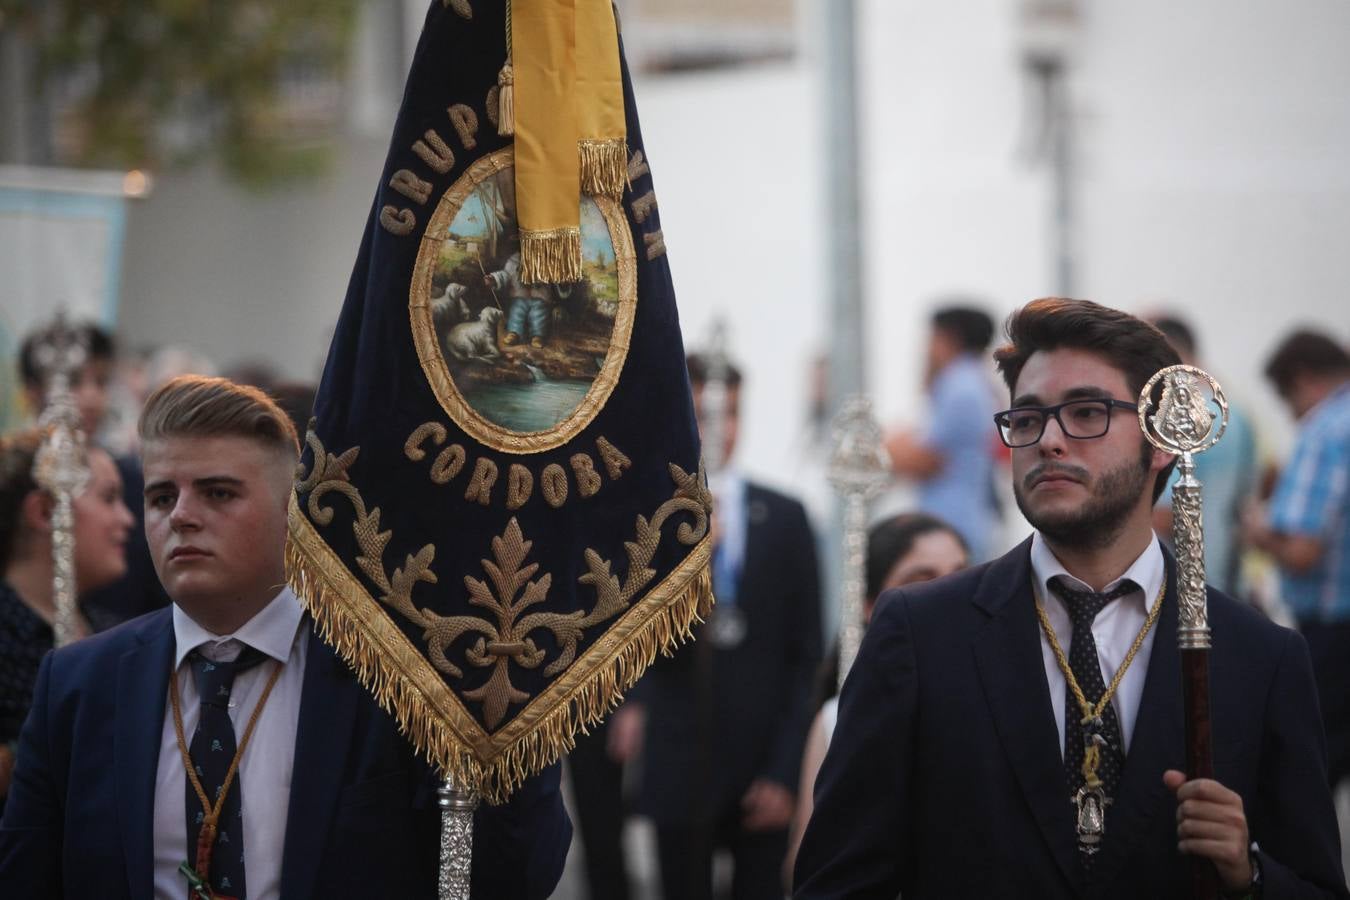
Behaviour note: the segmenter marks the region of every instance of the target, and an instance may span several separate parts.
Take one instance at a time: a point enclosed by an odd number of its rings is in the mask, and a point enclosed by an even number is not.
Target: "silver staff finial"
[[[63,646],[78,637],[74,568],[73,499],[83,488],[89,477],[86,455],[86,437],[82,431],[79,413],[70,390],[71,377],[84,363],[88,353],[78,333],[69,326],[64,313],[58,313],[56,321],[35,348],[35,359],[47,388],[44,408],[38,422],[47,433],[34,462],[34,481],[54,498],[52,525],[53,578],[55,611],[54,632],[56,646]]]
[[[1194,455],[1213,447],[1223,435],[1228,423],[1228,402],[1219,383],[1205,371],[1192,366],[1178,365],[1159,370],[1145,385],[1139,397],[1139,424],[1145,436],[1154,447],[1178,456],[1179,480],[1173,489],[1173,540],[1178,566],[1179,642],[1181,649],[1204,649],[1210,646],[1205,587],[1201,485],[1194,473]],[[1152,397],[1161,381],[1162,392],[1155,412]]]
[[[726,424],[729,411],[729,382],[731,366],[728,348],[728,327],[724,318],[718,317],[712,321],[709,339],[705,353],[706,375],[700,398],[700,432],[703,458],[707,473],[711,476],[721,471],[728,461],[725,457],[725,444]]]
[[[865,590],[867,502],[887,481],[889,468],[882,440],[882,432],[872,413],[870,400],[864,396],[856,395],[845,399],[832,427],[833,448],[829,468],[829,480],[844,500],[844,510],[839,679],[841,685],[857,654],[863,631],[863,605]]]

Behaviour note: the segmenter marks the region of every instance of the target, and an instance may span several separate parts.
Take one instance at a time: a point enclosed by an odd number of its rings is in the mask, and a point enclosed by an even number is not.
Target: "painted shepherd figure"
[[[484,279],[485,287],[508,293],[507,322],[503,343],[508,346],[515,345],[525,338],[535,347],[543,347],[548,340],[554,305],[559,297],[564,297],[571,291],[568,287],[545,284],[526,284],[520,278],[520,254],[518,248],[507,260],[502,269],[486,275]]]

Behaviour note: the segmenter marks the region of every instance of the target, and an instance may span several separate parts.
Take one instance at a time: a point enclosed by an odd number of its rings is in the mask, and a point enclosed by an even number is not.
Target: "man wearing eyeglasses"
[[[1304,641],[1211,588],[1208,601],[1214,648],[1210,652],[1215,779],[1186,780],[1174,562],[1151,531],[1151,512],[1175,461],[1146,442],[1138,427],[1136,400],[1148,377],[1179,360],[1160,332],[1133,316],[1083,301],[1044,299],[1030,303],[1008,320],[1009,343],[994,354],[1011,394],[1011,408],[994,417],[998,433],[1011,449],[1015,497],[1035,534],[1002,558],[941,580],[884,594],[842,695],[837,730],[816,785],[815,808],[795,868],[797,898],[1190,897],[1190,861],[1199,856],[1214,865],[1224,897],[1346,897],[1315,688]]]

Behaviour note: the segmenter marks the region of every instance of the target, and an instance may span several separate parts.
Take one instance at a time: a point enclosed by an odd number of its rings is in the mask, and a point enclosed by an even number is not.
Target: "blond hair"
[[[146,402],[138,423],[138,432],[142,443],[177,437],[241,437],[251,439],[294,460],[299,456],[299,441],[292,421],[276,402],[259,389],[217,377],[186,375],[170,380],[153,393]]]

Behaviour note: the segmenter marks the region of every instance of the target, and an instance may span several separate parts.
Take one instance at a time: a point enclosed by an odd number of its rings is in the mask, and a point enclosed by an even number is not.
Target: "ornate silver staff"
[[[880,427],[873,416],[870,401],[864,395],[846,398],[833,424],[833,446],[829,470],[829,480],[843,500],[843,538],[840,646],[838,682],[841,686],[857,654],[864,630],[863,609],[865,589],[867,502],[886,482],[889,470]]]
[[[700,394],[700,414],[699,418],[700,440],[705,469],[709,476],[719,473],[728,462],[724,457],[726,420],[728,416],[730,364],[728,349],[727,326],[725,320],[718,316],[713,322],[705,356],[706,370],[705,381]]]
[[[442,821],[438,883],[438,900],[469,900],[470,895],[473,836],[473,816],[480,800],[475,791],[458,789],[448,776],[437,790],[438,804],[442,811]]]
[[[1178,568],[1179,644],[1182,668],[1188,778],[1213,778],[1211,720],[1210,716],[1208,650],[1211,645],[1207,614],[1204,558],[1201,484],[1195,476],[1194,455],[1215,446],[1228,425],[1228,403],[1219,383],[1209,374],[1193,366],[1178,365],[1159,370],[1143,388],[1138,402],[1140,427],[1153,446],[1179,457],[1178,469],[1180,477],[1173,489],[1174,544]],[[1218,897],[1216,872],[1208,862],[1198,859],[1192,863],[1193,897],[1208,898]],[[1152,403],[1153,390],[1161,381],[1162,393],[1155,412]]]
[[[36,347],[35,360],[47,384],[46,404],[38,422],[47,432],[35,458],[34,480],[54,498],[52,534],[55,645],[60,647],[78,638],[75,576],[74,572],[73,499],[88,481],[85,439],[80,426],[79,414],[70,391],[70,377],[84,362],[87,351],[76,332],[68,326],[63,313],[58,313],[56,321],[46,338]]]

